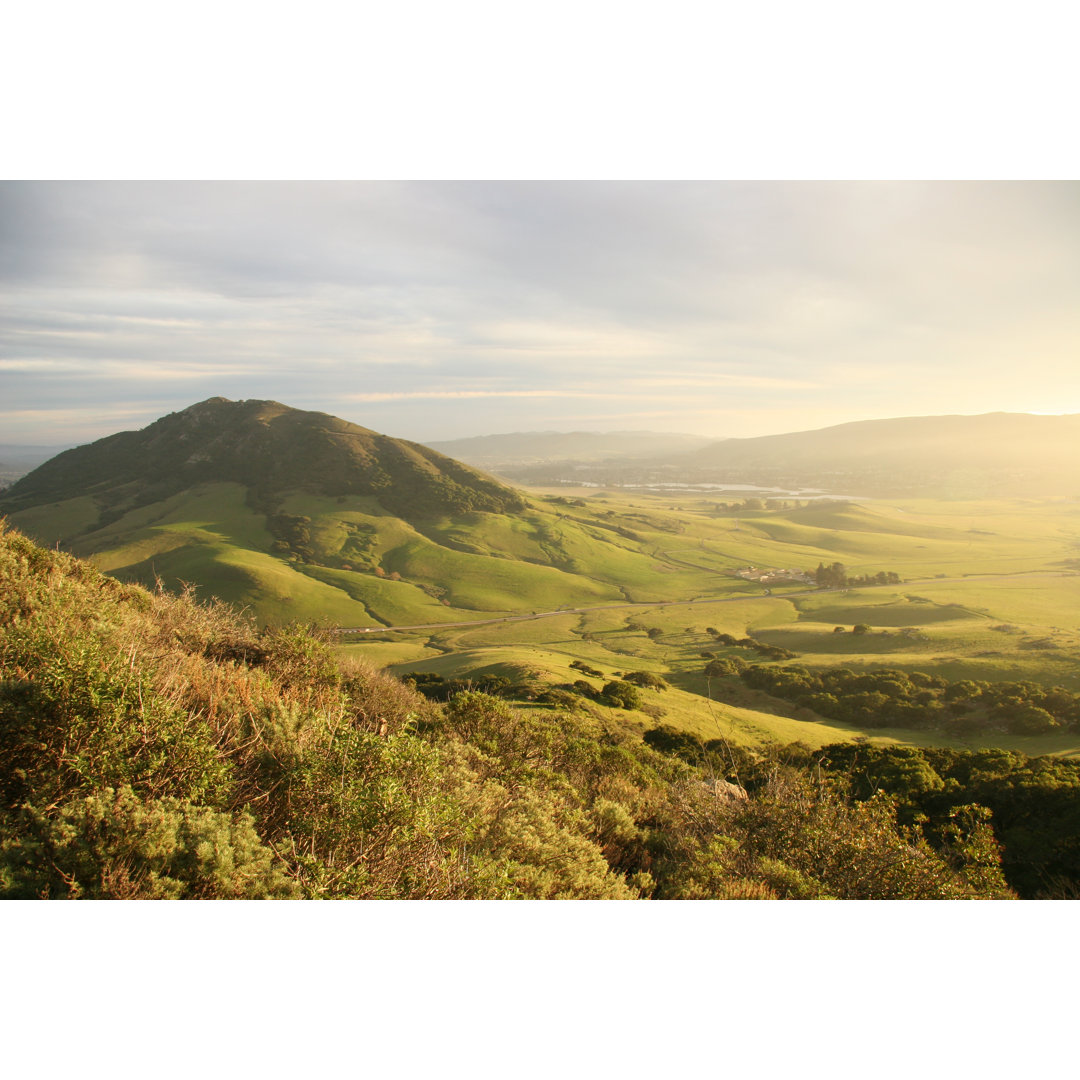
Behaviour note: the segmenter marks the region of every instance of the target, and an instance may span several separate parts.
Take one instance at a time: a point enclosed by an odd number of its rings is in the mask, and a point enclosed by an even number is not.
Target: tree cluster
[[[962,736],[986,731],[1016,735],[1039,735],[1062,729],[1080,730],[1080,696],[1062,687],[1046,688],[1032,682],[987,682],[971,680],[952,681],[924,673],[882,668],[858,672],[845,668],[829,668],[813,671],[801,666],[771,667],[751,665],[738,672],[746,685],[812,710],[819,715],[865,728],[902,727],[920,730],[938,730]]]
[[[780,646],[775,646],[749,636],[741,638],[736,638],[732,635],[721,632],[709,626],[705,631],[710,634],[718,644],[754,651],[767,660],[783,660],[796,658],[797,654]]]
[[[1003,852],[1002,866],[1009,885],[1023,898],[1080,898],[1080,761],[1052,756],[1030,757],[1018,752],[993,749],[969,751],[892,746],[840,744],[806,755],[802,761],[842,780],[844,790],[858,800],[868,800],[881,791],[896,803],[900,822],[920,822],[926,835],[944,839],[957,819],[977,807],[984,813]]]
[[[688,733],[662,725],[644,732],[645,743],[707,772],[736,775],[752,799],[769,789],[778,774],[805,778],[810,774],[837,799],[890,805],[899,828],[913,828],[938,851],[966,863],[970,874],[987,873],[986,886],[996,880],[997,849],[1007,884],[1024,899],[1080,897],[1080,761],[1052,756],[1030,757],[1019,752],[990,749],[974,751],[860,743],[831,744],[817,751],[796,743],[758,756],[720,739],[704,741]]]
[[[714,512],[721,514],[756,513],[763,511],[780,511],[800,508],[805,504],[799,500],[793,500],[773,498],[764,499],[760,497],[752,496],[739,501],[731,502],[717,502],[713,504]]]
[[[845,566],[837,561],[827,567],[822,561],[814,572],[814,579],[821,588],[839,588],[863,586],[893,584],[899,584],[901,580],[897,573],[890,571],[880,571],[874,574],[858,575],[849,575]]]
[[[578,659],[571,662],[568,667],[581,671],[584,674],[592,677],[603,678],[603,672],[590,666],[582,660]]]
[[[314,561],[315,553],[311,545],[310,525],[312,519],[307,516],[277,513],[267,517],[267,528],[275,538],[273,550],[278,553],[292,556],[305,563]]]

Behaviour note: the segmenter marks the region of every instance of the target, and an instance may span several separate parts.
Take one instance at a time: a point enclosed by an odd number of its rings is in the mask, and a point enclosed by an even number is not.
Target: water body
[[[769,498],[777,497],[828,500],[868,501],[871,497],[828,492],[821,489],[799,489],[795,490],[766,486],[730,483],[696,483],[663,482],[638,484],[618,483],[604,484],[586,481],[564,480],[565,484],[577,487],[598,488],[661,493],[668,492],[714,494],[733,493],[746,493]]]

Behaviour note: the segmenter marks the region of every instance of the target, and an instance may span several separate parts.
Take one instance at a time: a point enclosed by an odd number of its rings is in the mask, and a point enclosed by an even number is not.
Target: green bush
[[[50,809],[25,805],[0,837],[0,897],[8,899],[195,899],[204,898],[237,899],[290,898],[299,895],[298,887],[286,876],[281,863],[257,835],[250,814],[238,817],[172,798],[141,800],[128,786],[117,790],[109,788]]]
[[[639,687],[660,691],[668,689],[669,685],[667,681],[661,677],[650,672],[644,671],[634,671],[625,674],[623,678],[625,681]]]
[[[640,691],[632,682],[617,679],[606,683],[600,694],[600,698],[605,704],[629,710],[638,709],[642,703]]]

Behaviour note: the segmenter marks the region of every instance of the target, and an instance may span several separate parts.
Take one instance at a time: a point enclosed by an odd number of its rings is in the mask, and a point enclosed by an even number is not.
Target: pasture
[[[712,632],[751,638],[797,655],[793,662],[812,668],[838,665],[857,670],[884,666],[960,679],[1031,681],[1080,691],[1080,500],[1011,499],[958,502],[922,500],[809,501],[736,506],[722,496],[587,489],[531,490],[525,510],[513,515],[474,513],[411,524],[390,514],[369,497],[295,494],[280,504],[278,520],[256,510],[243,486],[223,483],[202,486],[135,509],[88,532],[93,507],[84,497],[14,515],[12,523],[48,546],[84,530],[69,547],[117,577],[176,588],[185,582],[253,613],[261,623],[299,621],[369,629],[340,646],[399,672],[424,668],[460,675],[494,665],[530,669],[539,683],[573,682],[572,660],[580,659],[612,676],[630,670],[651,670],[673,684],[653,702],[667,722],[706,737],[719,726],[735,742],[802,741],[812,745],[869,734],[802,715],[778,715],[768,702],[710,703],[702,672],[709,655],[730,655]],[[890,571],[900,583],[819,590],[811,583],[748,580],[737,571],[786,569],[806,572],[838,562],[854,577]],[[1070,753],[1080,739],[1058,736],[996,738],[996,744]],[[871,737],[948,744],[925,734],[875,730]],[[647,726],[657,719],[620,710],[624,722]],[[560,612],[523,622],[517,616]]]

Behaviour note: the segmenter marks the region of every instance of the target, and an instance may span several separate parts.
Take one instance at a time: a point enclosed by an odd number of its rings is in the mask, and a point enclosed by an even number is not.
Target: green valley
[[[566,685],[570,661],[585,660],[611,675],[630,666],[662,674],[673,688],[652,706],[666,723],[705,737],[718,734],[749,745],[799,740],[813,746],[839,738],[897,739],[923,745],[957,745],[957,738],[890,728],[871,731],[836,723],[703,675],[708,658],[732,653],[716,646],[709,629],[773,645],[809,668],[896,669],[958,679],[1026,680],[1078,690],[1080,503],[1059,498],[964,501],[722,500],[690,493],[539,489],[517,495],[513,510],[395,514],[375,495],[292,488],[272,494],[235,481],[206,482],[102,516],[92,496],[83,495],[14,510],[10,521],[44,544],[59,544],[122,580],[180,589],[184,584],[249,611],[263,624],[296,621],[347,628],[340,650],[403,674],[429,669],[459,678],[501,669],[528,672],[533,687]],[[807,575],[840,561],[851,579],[887,571],[900,582],[822,589],[812,580],[769,580],[768,571],[795,570]],[[1068,754],[1080,749],[1080,740],[1063,731],[1032,738],[993,733],[992,744]],[[641,729],[656,721],[646,713],[626,712],[622,719]],[[979,732],[965,733],[959,745],[979,744]]]
[[[977,814],[964,828],[979,854],[973,864],[950,847],[969,787],[1002,817],[995,827],[1012,886],[1029,895],[1066,895],[1080,876],[1064,837],[1044,849],[1006,828],[1027,813],[1012,786],[1030,773],[1042,799],[1074,781],[1070,759],[1080,757],[1080,501],[1066,496],[969,500],[863,499],[593,487],[516,490],[432,450],[274,403],[210,400],[149,426],[61,454],[2,493],[0,511],[30,539],[92,562],[95,571],[9,534],[5,696],[19,753],[32,763],[11,780],[82,823],[81,792],[112,792],[93,813],[135,820],[157,789],[153,765],[131,774],[110,738],[136,739],[143,707],[120,683],[123,663],[148,665],[139,683],[190,742],[206,784],[161,787],[162,812],[225,830],[222,814],[248,807],[264,843],[248,883],[228,886],[283,895],[857,896],[859,889],[798,862],[790,846],[734,863],[717,849],[706,873],[680,814],[685,783],[722,785],[730,798],[753,797],[752,818],[780,799],[780,829],[801,804],[808,771],[838,761],[835,783],[857,801],[817,791],[814,814],[832,815],[840,846],[875,797],[861,769],[903,772],[876,825],[886,849],[923,815],[933,826],[933,884],[884,884],[876,895],[1003,895],[992,846]],[[436,835],[412,821],[442,852],[435,879],[418,869],[424,857],[390,845],[388,878],[335,877],[333,849],[306,863],[283,849],[297,839],[272,793],[322,800],[307,825],[318,834],[334,799],[321,770],[354,751],[338,739],[343,722],[357,727],[379,784],[411,770],[392,755],[450,755],[423,775],[458,776],[449,812],[464,831]],[[526,788],[547,807],[529,826],[552,838],[527,853],[501,831],[498,794],[481,808],[466,791],[480,774]],[[72,728],[47,735],[100,747],[90,764],[77,754],[58,772],[37,757],[39,715],[26,702],[49,687],[49,709]],[[65,827],[45,808],[37,825],[19,824],[8,867],[15,895],[42,871],[26,836]],[[560,771],[531,788],[547,750],[518,762],[517,738],[563,746]],[[381,820],[366,786],[344,843],[365,845]],[[472,814],[491,842],[473,871],[459,860]],[[599,745],[623,764],[580,776],[573,755]],[[91,689],[84,705],[69,681],[52,686],[54,649]],[[555,877],[540,869],[555,850],[580,852],[577,869]],[[247,718],[238,729],[218,705],[219,685]],[[123,895],[125,886],[80,880],[87,895]],[[165,891],[196,887],[173,865]],[[197,640],[166,664],[160,658],[195,633]],[[271,852],[288,867],[285,879],[267,869]],[[407,862],[416,887],[396,877],[399,857]],[[381,743],[396,716],[398,751]],[[726,836],[744,828],[724,810]],[[268,754],[287,772],[266,774]],[[198,726],[217,715],[217,733]]]

